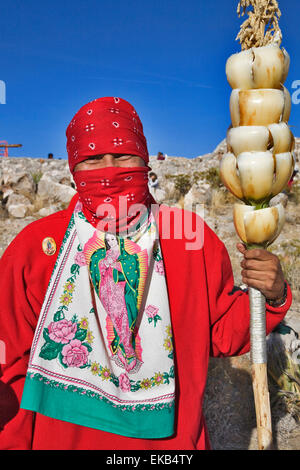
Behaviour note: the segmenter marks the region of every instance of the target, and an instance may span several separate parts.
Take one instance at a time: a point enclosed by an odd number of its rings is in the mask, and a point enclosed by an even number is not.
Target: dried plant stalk
[[[277,0],[240,0],[238,4],[237,11],[239,17],[247,13],[248,17],[240,27],[240,31],[236,39],[240,41],[242,50],[246,50],[255,47],[262,47],[276,41],[280,46],[282,38],[282,34],[279,25],[279,19],[281,15]]]

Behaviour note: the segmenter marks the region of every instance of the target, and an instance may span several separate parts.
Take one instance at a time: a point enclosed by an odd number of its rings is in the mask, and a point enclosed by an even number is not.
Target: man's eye
[[[117,157],[118,159],[122,160],[126,160],[132,158],[132,156],[130,155],[121,155]]]
[[[91,158],[84,161],[88,163],[93,163],[99,161],[100,159],[101,161],[103,157],[102,156],[98,156],[100,157]]]

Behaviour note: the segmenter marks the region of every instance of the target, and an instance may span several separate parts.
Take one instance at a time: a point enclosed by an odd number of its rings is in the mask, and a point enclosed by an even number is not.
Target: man
[[[150,193],[155,197],[155,192],[158,187],[158,178],[156,174],[157,173],[151,172],[149,174],[149,183],[148,181],[149,189]]]
[[[220,357],[244,354],[249,350],[249,304],[248,293],[234,287],[230,259],[224,245],[202,219],[195,214],[163,206],[152,211],[148,185],[148,152],[141,122],[134,108],[121,98],[100,98],[83,106],[72,119],[67,130],[67,147],[70,167],[78,193],[72,200],[68,209],[36,221],[25,228],[8,247],[1,260],[1,283],[0,338],[6,346],[6,360],[2,368],[1,449],[145,449],[210,449],[202,408],[209,356]],[[267,333],[275,328],[284,317],[291,304],[291,291],[284,279],[278,258],[265,250],[246,251],[242,244],[237,245],[244,257],[242,264],[243,282],[261,290],[267,299]],[[191,227],[178,233],[185,220],[190,221],[196,232]]]
[[[157,155],[157,160],[161,161],[165,160],[165,156],[162,152],[158,152]]]

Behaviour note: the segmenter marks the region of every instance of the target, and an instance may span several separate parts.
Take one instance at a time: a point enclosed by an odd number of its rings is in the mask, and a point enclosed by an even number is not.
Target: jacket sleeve
[[[35,413],[19,408],[22,396],[32,342],[39,315],[52,271],[69,221],[77,199],[77,194],[71,201],[67,209],[31,223],[22,230],[7,248],[0,261],[0,290],[1,294],[0,311],[0,449],[31,450],[34,428]],[[47,256],[42,250],[42,242],[45,237],[53,237],[58,247],[54,256]]]
[[[209,229],[205,239],[205,261],[207,276],[210,316],[211,332],[211,349],[210,354],[214,357],[223,357],[241,355],[250,351],[250,313],[248,292],[235,287],[231,262],[226,247],[210,229]],[[292,300],[292,296],[290,286],[288,285],[287,299],[283,307],[275,308],[266,304],[266,329],[268,334],[280,323],[291,306]]]
[[[0,337],[2,349],[1,362],[0,393],[0,449],[4,450],[15,449],[30,449],[31,445],[33,420],[33,413],[25,410],[19,410],[30,350],[37,318],[32,304],[29,299],[30,293],[25,284],[25,272],[15,243],[12,243],[1,258],[0,265],[0,290],[1,294],[0,313]]]

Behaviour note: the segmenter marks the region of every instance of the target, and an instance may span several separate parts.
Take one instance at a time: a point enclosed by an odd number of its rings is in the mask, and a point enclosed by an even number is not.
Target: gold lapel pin
[[[42,242],[42,248],[45,254],[49,256],[54,255],[56,251],[56,244],[55,240],[51,237],[46,237]]]

